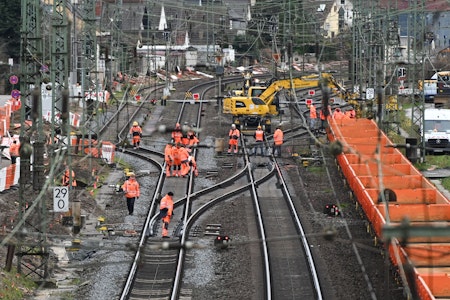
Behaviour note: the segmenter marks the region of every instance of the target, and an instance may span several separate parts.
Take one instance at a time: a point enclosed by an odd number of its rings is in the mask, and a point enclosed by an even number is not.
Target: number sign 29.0
[[[63,186],[53,187],[53,194],[54,212],[65,212],[69,211],[69,191],[68,187]]]

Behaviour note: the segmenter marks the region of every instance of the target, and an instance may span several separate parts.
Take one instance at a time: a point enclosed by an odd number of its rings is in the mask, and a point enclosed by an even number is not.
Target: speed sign
[[[65,212],[69,211],[69,191],[68,187],[64,186],[53,187],[53,198],[54,206],[53,208],[54,212]]]

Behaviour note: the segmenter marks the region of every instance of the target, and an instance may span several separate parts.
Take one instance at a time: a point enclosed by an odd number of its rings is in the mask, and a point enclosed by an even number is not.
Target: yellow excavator
[[[277,95],[281,90],[317,88],[324,84],[330,88],[336,93],[344,96],[346,91],[334,78],[330,73],[322,73],[318,74],[307,75],[291,79],[271,80],[264,85],[251,85],[249,76],[243,76],[246,80],[242,90],[233,91],[230,96],[223,98],[223,113],[232,115],[234,124],[240,126],[241,130],[254,130],[259,125],[263,126],[264,130],[269,133],[271,132],[271,117],[279,115],[279,101]]]

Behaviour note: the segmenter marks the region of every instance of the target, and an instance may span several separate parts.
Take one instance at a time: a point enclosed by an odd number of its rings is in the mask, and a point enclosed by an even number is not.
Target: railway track
[[[183,265],[190,260],[188,249],[196,244],[189,229],[194,227],[197,220],[211,208],[222,202],[243,194],[253,201],[259,226],[258,235],[262,237],[261,248],[261,270],[264,275],[265,299],[284,297],[313,296],[317,299],[321,299],[320,285],[316,273],[313,260],[304,234],[297,238],[303,231],[300,220],[296,214],[279,166],[273,157],[255,157],[250,159],[246,154],[250,152],[251,148],[246,147],[246,140],[242,139],[243,162],[241,170],[228,179],[206,189],[194,191],[194,183],[195,179],[192,175],[185,179],[177,178],[159,178],[144,227],[135,259],[120,299],[148,299],[148,297],[158,297],[174,299],[189,298],[192,292],[189,288],[182,288],[183,275]],[[177,222],[172,221],[170,229],[173,233],[173,239],[163,242],[159,237],[160,222],[157,215],[157,202],[159,197],[169,191],[174,191],[175,195],[186,195],[175,202],[174,215],[181,215]],[[201,105],[195,110],[183,103],[176,121],[182,124],[194,118],[196,123],[200,125],[202,110]],[[284,225],[289,232],[292,239],[277,241],[278,227],[273,228],[280,219],[292,220]],[[133,151],[144,160],[148,149],[144,146],[138,151]],[[271,213],[274,204],[267,206],[271,199],[279,201],[275,214]],[[288,272],[282,267],[288,260],[290,267]],[[267,191],[272,191],[272,196],[268,198],[257,194],[267,195]],[[282,188],[273,192],[272,185],[278,185]],[[299,249],[304,249],[303,256],[299,255]],[[278,247],[281,241],[285,247]],[[289,282],[288,287],[281,283]],[[302,289],[294,288],[301,285]],[[199,150],[195,148],[194,155]],[[309,269],[311,273],[304,271]]]
[[[248,203],[255,210],[248,212],[248,219],[259,220],[254,222],[265,230],[251,231],[247,239],[232,239],[226,248],[232,251],[243,246],[252,248],[251,253],[253,263],[252,272],[259,275],[253,275],[255,297],[270,299],[305,297],[319,299],[323,298],[321,287],[326,278],[319,269],[314,269],[315,261],[305,262],[307,258],[313,258],[315,251],[303,254],[306,258],[299,255],[299,249],[307,249],[302,244],[315,244],[306,238],[311,235],[311,228],[301,230],[299,226],[310,221],[308,217],[302,221],[300,217],[304,215],[304,207],[300,207],[297,199],[290,199],[288,185],[282,181],[285,172],[286,157],[277,160],[267,157],[247,156],[251,148],[250,137],[243,137],[241,144],[248,146],[241,148],[239,156],[229,156],[218,153],[210,132],[211,119],[217,124],[228,124],[216,109],[215,101],[201,102],[193,105],[186,102],[170,103],[172,114],[162,113],[157,122],[166,125],[167,131],[162,133],[153,128],[155,134],[144,138],[144,142],[140,150],[136,151],[125,148],[121,149],[125,155],[138,155],[144,162],[149,156],[160,162],[156,165],[158,170],[164,170],[162,149],[169,139],[171,127],[177,122],[195,126],[201,141],[199,146],[191,152],[205,165],[198,178],[191,175],[185,178],[166,178],[162,173],[153,175],[155,179],[148,197],[148,215],[143,223],[138,245],[139,252],[135,255],[121,295],[121,299],[142,299],[155,298],[174,299],[195,298],[196,289],[190,282],[188,269],[195,268],[197,253],[214,246],[211,234],[222,234],[226,231],[214,220],[206,221],[213,212],[219,210],[226,203],[239,201]],[[170,225],[169,230],[172,234],[172,239],[164,240],[160,238],[161,221],[157,218],[158,200],[169,191],[175,192],[175,216]],[[289,159],[300,142],[311,146],[311,134],[304,125],[305,119],[296,118],[295,125],[287,126],[285,131],[287,155]],[[189,91],[201,93],[201,99],[211,99],[206,90],[208,83],[203,83]],[[325,164],[320,158],[313,157],[309,163]],[[218,180],[225,176],[218,173],[227,173],[227,180]],[[217,255],[225,255],[227,253],[218,251]],[[371,290],[370,279],[366,289]],[[283,116],[284,120],[288,120],[289,116]],[[300,109],[299,114],[306,113]],[[202,119],[205,115],[209,120]]]

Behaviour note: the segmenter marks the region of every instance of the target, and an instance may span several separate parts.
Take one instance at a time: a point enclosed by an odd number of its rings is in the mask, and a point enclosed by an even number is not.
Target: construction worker
[[[170,141],[166,146],[164,151],[166,167],[166,177],[170,177],[171,176],[171,172],[170,172],[172,165],[172,153],[173,145]]]
[[[173,214],[173,205],[174,207],[173,198],[173,192],[169,192],[161,199],[160,206],[160,217],[162,220],[162,237],[165,238],[169,238],[168,233],[169,224]]]
[[[181,143],[182,141],[183,134],[181,128],[180,124],[178,123],[176,123],[175,128],[172,132],[171,134],[172,142],[173,143],[176,145],[177,143]]]
[[[328,121],[331,117],[331,106],[330,108],[329,104],[327,108],[322,108],[319,113],[320,113],[321,127],[321,128],[319,129],[324,130],[328,127]]]
[[[190,170],[189,161],[188,159],[190,155],[188,149],[184,147],[181,146],[179,150],[180,157],[181,163],[180,167],[181,167],[179,174],[179,176],[185,177],[188,174]]]
[[[254,134],[255,144],[254,148],[253,149],[253,155],[255,155],[257,154],[257,150],[259,147],[260,151],[262,157],[263,156],[265,155],[264,142],[265,138],[265,134],[260,125],[259,124]]]
[[[238,151],[238,144],[240,135],[240,131],[237,129],[235,124],[232,124],[229,133],[229,144],[228,153],[232,153],[234,147],[234,153],[237,153]]]
[[[278,125],[273,135],[273,155],[276,156],[281,156],[281,147],[283,143],[284,134],[282,130],[280,125]]]
[[[66,166],[65,169],[64,173],[62,177],[62,185],[65,186],[69,186],[70,180],[72,180],[72,182],[71,187],[75,187],[77,186],[77,182],[75,178],[75,173],[73,169],[70,173],[70,171],[68,166]]]
[[[185,159],[185,154],[183,150],[183,148],[180,143],[177,143],[172,149],[171,155],[172,159],[172,166],[173,171],[172,176],[182,176],[181,171],[182,160]]]
[[[198,176],[199,173],[198,172],[196,161],[194,157],[193,156],[189,156],[188,161],[189,159],[189,166],[192,167],[192,170],[195,176]]]
[[[18,156],[19,158],[19,149],[20,147],[16,140],[13,140],[13,141],[10,146],[9,149],[11,160],[11,164],[16,164],[16,160]]]
[[[132,138],[132,142],[134,149],[138,149],[140,146],[140,142],[142,135],[142,129],[139,125],[138,122],[134,121],[133,124],[134,125],[130,128],[130,132],[129,132]]]
[[[316,128],[317,114],[316,108],[312,102],[309,106],[310,114],[310,130],[313,132],[315,132]]]
[[[135,200],[139,198],[140,194],[140,186],[135,177],[135,173],[130,173],[128,178],[124,183],[122,186],[122,190],[124,191],[129,215],[133,215],[134,210],[134,206]]]
[[[190,148],[196,147],[198,145],[199,141],[198,137],[197,137],[195,132],[192,128],[192,127],[188,130],[187,134],[188,138],[189,141],[187,146]],[[191,126],[195,127],[195,124],[194,124]]]

